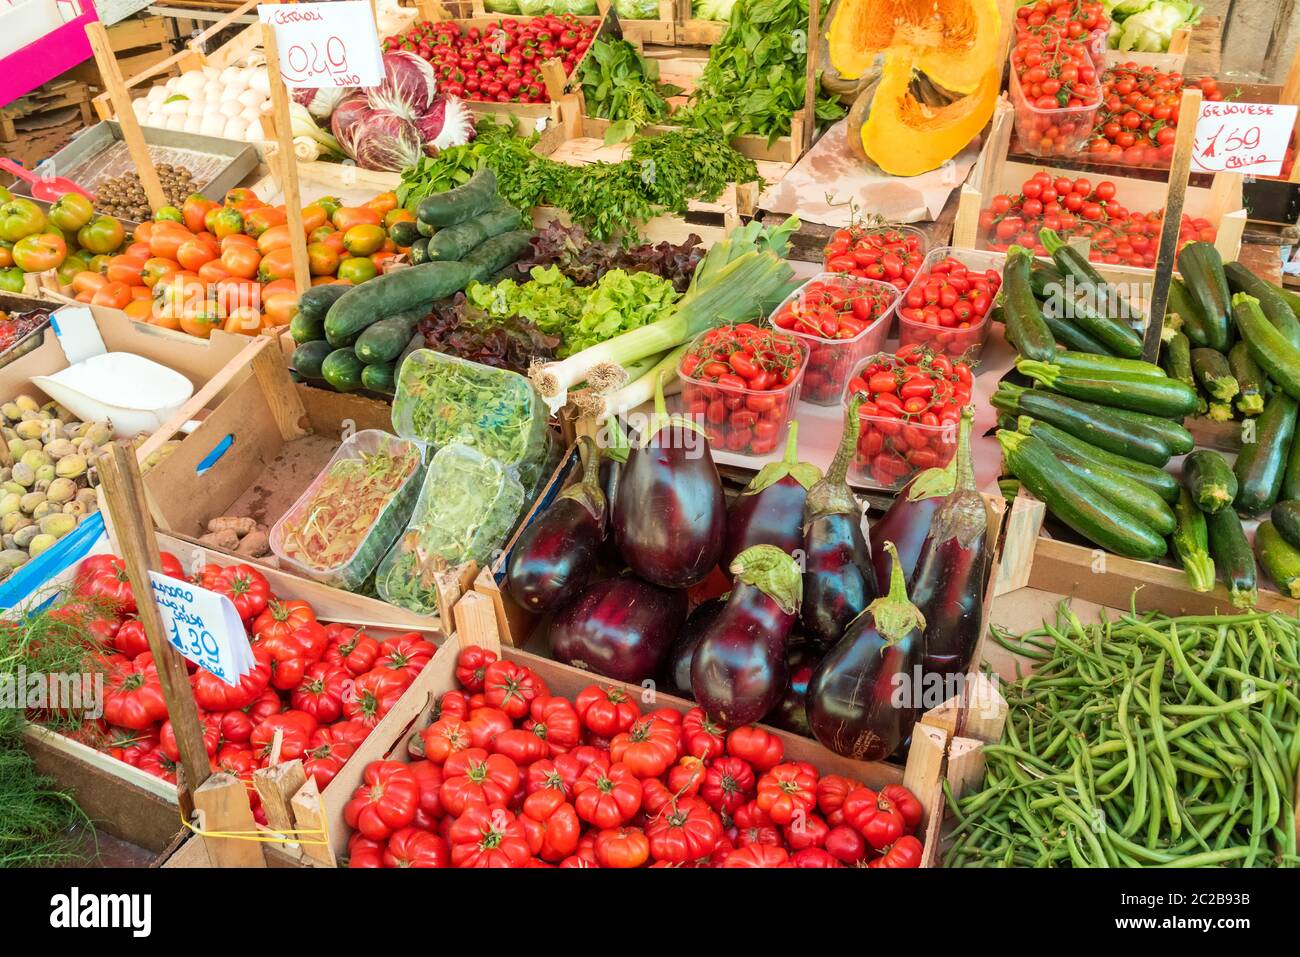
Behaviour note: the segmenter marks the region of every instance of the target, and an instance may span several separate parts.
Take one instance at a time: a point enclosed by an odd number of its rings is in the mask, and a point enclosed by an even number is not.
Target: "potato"
[[[234,531],[237,535],[242,537],[254,530],[255,522],[252,517],[244,516],[228,516],[213,517],[207,524],[207,532],[214,533],[229,529]]]
[[[240,543],[238,534],[232,529],[225,529],[220,531],[210,532],[199,538],[199,543],[211,548],[227,551],[233,551],[237,549]]]
[[[264,533],[254,530],[246,535],[240,542],[236,550],[237,554],[251,558],[259,558],[269,553],[269,537]]]

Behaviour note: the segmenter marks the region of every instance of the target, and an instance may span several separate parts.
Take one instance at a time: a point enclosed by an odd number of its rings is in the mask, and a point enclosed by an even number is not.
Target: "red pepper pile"
[[[461,689],[445,693],[437,704],[436,720],[411,741],[416,761],[374,761],[344,812],[353,833],[348,852],[350,867],[836,867],[849,864],[883,867],[919,867],[923,846],[913,833],[922,821],[922,805],[902,784],[889,785],[877,792],[839,775],[822,776],[807,762],[786,761],[782,739],[755,725],[724,732],[695,707],[684,714],[665,707],[642,716],[634,700],[617,688],[590,685],[573,700],[551,695],[544,681],[529,669],[473,646],[462,651],[456,674]]]
[[[1179,73],[1162,71],[1150,65],[1140,66],[1131,62],[1113,67],[1104,73],[1102,83],[1104,104],[1088,147],[1090,160],[1134,166],[1169,166],[1173,155],[1182,89],[1199,86],[1206,101],[1221,101],[1225,97],[1212,76],[1193,81]]]
[[[391,709],[437,649],[415,632],[380,641],[355,628],[319,622],[308,602],[276,599],[266,578],[252,566],[207,564],[190,580],[232,600],[248,632],[257,664],[235,687],[190,664],[190,679],[204,733],[205,747],[214,766],[250,782],[254,771],[269,764],[275,732],[282,731],[279,760],[303,759],[305,768],[323,790],[377,723]],[[88,557],[77,570],[73,587],[76,595],[116,609],[116,615],[94,619],[89,629],[106,672],[103,720],[84,725],[77,737],[127,763],[174,783],[180,756],[159,679],[122,560],[110,555]],[[164,552],[163,571],[174,578],[187,578],[177,558]],[[249,792],[256,818],[266,823],[257,793],[249,784]],[[74,616],[83,612],[74,602],[60,612]]]
[[[854,462],[862,477],[884,488],[898,487],[919,470],[946,465],[956,450],[957,427],[964,407],[970,403],[973,378],[970,365],[915,345],[901,347],[896,353],[873,356],[850,381],[848,394],[865,393],[868,399],[860,407],[861,429]]]
[[[797,383],[807,348],[799,339],[784,332],[747,323],[718,327],[703,334],[683,357],[680,368],[684,412],[701,422],[713,447],[743,454],[763,455],[775,450],[782,440],[794,400]]]
[[[405,32],[383,40],[383,51],[398,49],[414,52],[434,66],[443,93],[471,100],[502,102],[539,103],[550,101],[539,69],[545,59],[560,59],[566,75],[571,74],[597,32],[598,22],[584,22],[570,14],[560,16],[550,15],[529,19],[503,19],[490,26],[464,28],[453,22],[414,21]]]
[[[934,264],[928,272],[917,277],[907,291],[900,309],[900,345],[920,344],[956,357],[982,345],[985,318],[1000,287],[1001,275],[999,270],[990,268],[981,272],[969,268],[956,258],[948,257]]]
[[[1037,155],[1070,153],[1078,149],[1090,132],[1095,118],[1090,111],[1101,102],[1096,56],[1104,54],[1105,33],[1109,22],[1098,3],[1058,3],[1051,0],[1039,0],[1016,11],[1016,41],[1011,50],[1011,64],[1020,87],[1020,97],[1015,99],[1017,130],[1024,147]],[[1093,52],[1099,36],[1103,49]]]
[[[865,278],[888,282],[900,290],[905,290],[923,261],[925,255],[919,234],[890,227],[871,227],[857,225],[835,231],[824,250],[824,270],[831,272],[842,272]]]

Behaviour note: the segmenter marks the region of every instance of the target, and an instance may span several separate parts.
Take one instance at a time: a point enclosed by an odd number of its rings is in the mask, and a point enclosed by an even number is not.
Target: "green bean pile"
[[[986,776],[983,789],[947,803],[957,819],[946,840],[945,866],[998,867],[1294,866],[1300,863],[1296,849],[1295,787],[1300,751],[1300,621],[1274,613],[1170,618],[1132,613],[1086,626],[1063,606],[1056,623],[1014,639],[994,628],[990,636],[1005,648],[1033,662],[1034,672],[1002,687],[1010,708],[1001,742],[985,746]]]

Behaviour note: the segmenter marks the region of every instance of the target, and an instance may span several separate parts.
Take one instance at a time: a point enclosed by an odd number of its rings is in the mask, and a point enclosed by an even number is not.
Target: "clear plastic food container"
[[[1083,150],[1095,126],[1103,101],[1099,98],[1095,104],[1071,108],[1040,109],[1028,99],[1021,87],[1014,68],[1010,70],[1009,93],[1014,112],[1014,125],[1017,140],[1024,151],[1035,156],[1060,156],[1077,154]]]
[[[809,351],[806,341],[796,336],[789,336],[800,352],[797,368],[789,383],[778,389],[760,391],[707,381],[683,373],[680,363],[678,372],[681,383],[681,411],[703,426],[713,450],[730,452],[740,455],[768,455],[784,444],[807,364]],[[701,333],[692,342],[687,354],[695,350],[707,333]]]
[[[269,544],[275,555],[286,565],[309,578],[349,591],[361,586],[400,533],[411,514],[425,471],[422,444],[377,430],[363,430],[345,439],[325,468],[270,531]]]
[[[897,306],[900,346],[919,343],[950,356],[963,356],[972,361],[978,358],[988,334],[995,296],[991,296],[988,309],[980,320],[967,326],[934,324],[908,317],[907,301],[913,290],[924,287],[926,279],[935,264],[949,258],[959,261],[969,269],[982,274],[987,270],[994,269],[1000,278],[1006,258],[1004,253],[944,247],[939,247],[929,252],[919,271]]]
[[[925,231],[914,226],[903,224],[883,224],[875,227],[856,227],[855,231],[861,235],[876,235],[889,232],[896,232],[905,240],[913,240],[916,245],[916,250],[922,257],[928,252],[929,238]],[[879,281],[889,282],[901,291],[910,280],[905,277],[895,282],[885,279]],[[824,248],[822,269],[826,271],[835,272],[841,271],[832,269],[829,264],[829,259]],[[862,278],[872,278],[867,275]]]
[[[798,337],[807,344],[809,353],[799,394],[799,400],[812,404],[827,406],[839,404],[851,375],[863,358],[881,350],[893,324],[893,319],[901,293],[895,286],[887,282],[857,277],[846,273],[822,272],[797,289],[773,311],[769,321],[775,326]],[[813,283],[835,285],[850,294],[874,295],[887,298],[888,305],[858,335],[848,339],[831,339],[793,327],[779,327],[777,319],[786,307],[800,303]]]
[[[436,574],[440,570],[472,560],[481,564],[489,562],[505,542],[522,513],[526,494],[514,471],[472,447],[455,442],[438,450],[430,463],[407,527],[380,563],[375,582],[378,593],[387,602],[423,614],[437,614]]]

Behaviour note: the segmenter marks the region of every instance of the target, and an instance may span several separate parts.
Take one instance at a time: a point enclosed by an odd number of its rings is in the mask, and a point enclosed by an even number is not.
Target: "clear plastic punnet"
[[[440,570],[472,560],[484,565],[492,560],[494,552],[504,544],[523,511],[526,494],[513,469],[469,446],[454,442],[439,449],[432,459],[408,525],[379,565],[375,581],[378,594],[387,602],[423,614],[437,614],[435,577]]]
[[[345,439],[327,465],[292,506],[272,527],[269,538],[270,548],[283,563],[307,577],[343,589],[354,590],[364,582],[392,544],[410,516],[425,471],[422,444],[378,430],[361,430]]]

